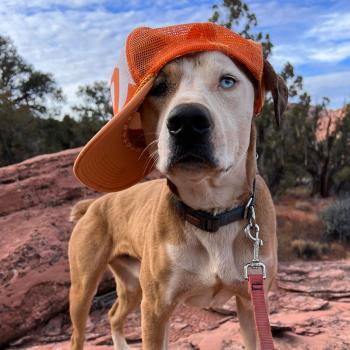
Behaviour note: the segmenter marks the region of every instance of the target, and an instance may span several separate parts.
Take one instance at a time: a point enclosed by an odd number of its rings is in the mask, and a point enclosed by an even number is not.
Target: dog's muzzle
[[[201,163],[202,165],[215,166],[211,141],[211,136],[213,125],[210,111],[203,105],[195,103],[187,103],[176,106],[170,113],[167,123],[167,128],[169,133],[170,141],[171,157],[169,163],[170,167],[176,164],[182,163]]]

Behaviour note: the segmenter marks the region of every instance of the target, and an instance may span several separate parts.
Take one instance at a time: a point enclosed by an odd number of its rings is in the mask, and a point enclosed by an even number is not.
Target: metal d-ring
[[[256,242],[255,241],[259,240],[259,231],[260,229],[258,224],[252,224],[250,221],[246,226],[244,230],[245,233],[247,237],[249,237],[252,241]],[[255,238],[251,233],[251,228],[254,228],[255,232]]]

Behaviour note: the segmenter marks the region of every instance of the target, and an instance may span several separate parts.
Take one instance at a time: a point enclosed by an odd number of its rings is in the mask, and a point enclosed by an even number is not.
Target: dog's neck
[[[195,210],[201,210],[213,213],[220,213],[246,202],[252,190],[252,186],[253,180],[256,174],[256,135],[254,122],[252,123],[249,147],[244,157],[228,171],[222,174],[206,178],[198,182],[193,182],[189,180],[182,180],[178,182],[171,183],[170,188],[179,198],[183,202]]]

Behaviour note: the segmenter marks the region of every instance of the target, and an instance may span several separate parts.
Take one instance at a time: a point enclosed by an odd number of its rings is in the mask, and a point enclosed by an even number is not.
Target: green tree
[[[302,161],[299,156],[304,153],[295,146],[301,143],[297,141],[301,134],[301,129],[296,132],[295,127],[305,124],[304,120],[307,116],[310,105],[310,97],[303,90],[303,80],[301,76],[295,75],[293,66],[287,62],[280,74],[284,79],[287,84],[289,97],[297,98],[298,102],[289,105],[282,120],[280,127],[277,128],[275,123],[273,102],[271,96],[266,97],[264,106],[260,114],[256,119],[257,131],[257,152],[259,156],[258,161],[259,170],[267,182],[273,193],[284,190],[285,188],[296,184],[298,180],[296,169]]]
[[[79,122],[74,119],[68,115],[65,115],[63,119],[59,120],[54,118],[37,118],[39,137],[41,141],[41,153],[50,153],[60,151],[60,150],[72,148],[80,146],[84,144],[80,139],[78,130],[79,126]],[[84,140],[85,142],[88,140]]]
[[[5,93],[0,96],[0,166],[16,163],[33,156],[39,154],[54,152],[64,149],[76,147],[82,145],[83,143],[79,136],[79,123],[71,117],[66,115],[62,121],[54,118],[42,118],[37,116],[33,116],[28,106],[16,106]]]
[[[223,0],[221,5],[214,4],[212,7],[214,12],[209,21],[219,24],[237,32],[245,38],[261,42],[263,49],[264,57],[267,58],[271,53],[273,46],[269,34],[260,32],[253,33],[254,28],[256,28],[258,24],[256,16],[250,9],[246,2],[239,0]]]
[[[310,110],[310,116],[307,118],[304,139],[306,145],[304,155],[306,169],[311,176],[312,180],[312,194],[319,194],[323,197],[328,197],[335,179],[341,179],[341,175],[345,176],[344,180],[350,181],[349,171],[350,155],[348,150],[350,145],[350,105],[344,106],[344,115],[336,115],[328,110],[329,99],[324,98],[322,102]]]
[[[77,93],[78,98],[80,98],[81,102],[73,106],[72,108],[78,122],[74,129],[77,140],[80,144],[84,144],[99,131],[106,122],[112,118],[113,114],[110,95],[110,91],[107,82],[101,81],[95,81],[93,84],[79,87]]]
[[[273,193],[298,184],[310,178],[312,183],[312,194],[329,195],[334,184],[337,190],[350,188],[350,181],[350,154],[347,150],[350,144],[349,137],[350,112],[347,106],[344,118],[333,119],[327,108],[329,102],[327,98],[320,104],[315,107],[311,106],[310,97],[303,89],[303,80],[301,76],[295,74],[293,65],[287,62],[280,74],[288,84],[289,94],[296,102],[289,105],[280,129],[276,129],[273,116],[273,103],[271,97],[267,96],[263,110],[257,120],[257,150],[259,155],[258,164],[259,170],[264,177]],[[258,32],[254,33],[258,23],[256,16],[245,2],[238,0],[223,0],[222,4],[213,6],[214,11],[210,21],[220,24],[239,33],[244,37],[262,42],[264,56],[266,59],[270,55],[273,47],[269,35]],[[321,124],[323,124],[325,131],[323,138],[319,138]]]
[[[11,40],[5,36],[0,36],[0,94],[7,94],[7,97],[13,104],[17,108],[26,106],[34,116],[45,116],[48,112],[48,99],[51,103],[56,102],[61,102],[63,98],[61,89],[57,85],[51,73],[43,73],[35,69],[29,64],[25,62],[23,58],[19,55]]]
[[[52,132],[49,139],[45,132],[49,124],[56,124],[53,127],[55,133],[59,133],[58,123],[60,122],[51,118],[46,121],[42,117],[46,117],[53,112],[52,108],[47,106],[62,102],[62,94],[51,74],[47,74],[36,70],[23,59],[18,53],[10,39],[6,37],[0,36],[0,166],[18,162],[37,154],[44,153],[53,149],[55,150],[62,149],[58,142],[56,143]]]
[[[331,174],[330,178],[332,182],[331,185],[335,193],[343,196],[345,193],[350,194],[350,151],[349,153],[350,145],[350,103],[344,107],[344,115],[343,119],[339,121],[339,124],[336,130],[336,139],[333,151],[332,161],[337,163],[332,165],[331,170]]]
[[[95,121],[103,124],[110,120],[113,115],[110,94],[110,90],[108,84],[104,81],[97,81],[90,85],[82,86],[78,87],[77,95],[82,101],[82,103],[73,106],[73,111],[77,114],[78,119],[89,118]]]
[[[15,106],[12,102],[8,94],[2,93],[0,96],[0,166],[18,162],[33,155],[38,153],[40,150],[40,140],[34,135],[37,134],[36,121],[27,106]]]

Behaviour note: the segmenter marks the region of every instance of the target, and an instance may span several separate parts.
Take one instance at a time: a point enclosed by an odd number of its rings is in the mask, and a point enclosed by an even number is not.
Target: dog
[[[170,316],[179,303],[202,307],[221,305],[232,297],[236,297],[238,316],[246,349],[258,349],[252,305],[243,274],[243,266],[252,260],[252,243],[243,233],[247,220],[239,220],[221,227],[216,233],[207,232],[186,221],[179,213],[175,203],[180,200],[192,209],[212,213],[221,213],[248,201],[255,178],[256,186],[256,220],[260,227],[260,236],[264,243],[259,253],[267,268],[266,293],[271,286],[277,271],[276,217],[272,198],[265,182],[257,173],[256,156],[256,131],[254,113],[255,86],[249,73],[241,64],[219,51],[207,51],[190,54],[174,59],[162,68],[139,110],[150,159],[165,178],[141,183],[120,192],[107,194],[99,198],[78,202],[72,210],[71,217],[75,224],[69,244],[69,258],[71,278],[70,301],[70,312],[73,328],[71,346],[73,350],[83,349],[85,327],[91,303],[101,277],[108,267],[114,274],[118,298],[109,313],[113,343],[116,350],[130,349],[123,335],[123,325],[128,314],[141,303],[142,344],[144,350],[163,350],[168,348],[167,336]],[[280,118],[287,104],[287,88],[282,78],[277,75],[269,63],[265,60],[263,78],[265,90],[270,90],[274,99],[276,120]]]

